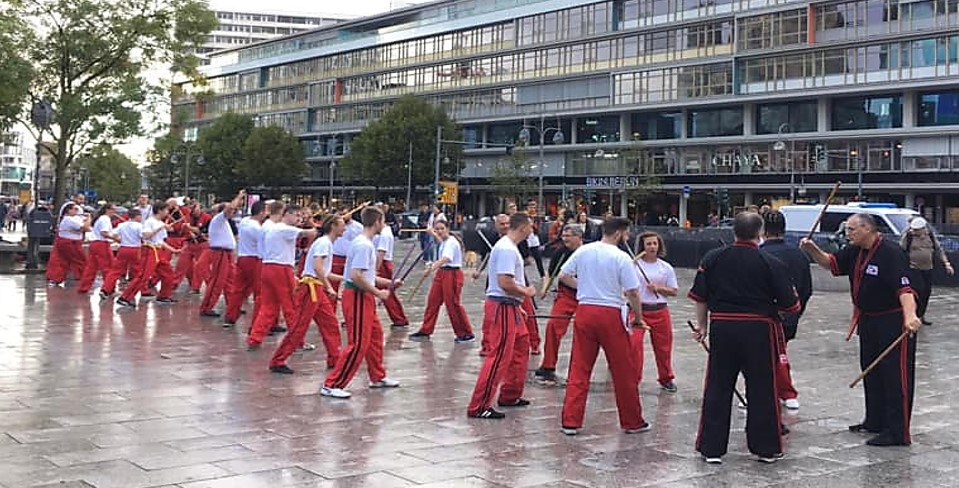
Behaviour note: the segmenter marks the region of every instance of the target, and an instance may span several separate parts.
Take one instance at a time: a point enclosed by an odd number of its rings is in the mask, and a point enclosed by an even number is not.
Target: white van
[[[851,216],[858,213],[865,213],[873,216],[881,233],[899,236],[907,229],[909,220],[914,216],[919,216],[919,213],[912,209],[898,208],[895,204],[887,203],[876,203],[854,202],[847,205],[830,205],[815,232],[835,233],[843,222]],[[788,205],[777,209],[785,215],[787,232],[809,232],[824,205]]]

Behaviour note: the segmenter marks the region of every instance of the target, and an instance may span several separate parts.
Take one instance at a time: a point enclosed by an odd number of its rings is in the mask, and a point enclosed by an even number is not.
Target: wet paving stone
[[[430,343],[408,342],[422,316],[426,291],[405,304],[413,326],[391,330],[384,311],[386,368],[403,386],[389,391],[367,389],[367,373],[363,367],[350,387],[354,398],[341,402],[317,395],[326,373],[325,355],[315,327],[307,335],[320,349],[296,353],[288,362],[297,373],[287,377],[268,372],[268,360],[280,337],[269,337],[262,351],[246,352],[242,337],[252,317],[245,315],[233,330],[197,314],[200,297],[179,293],[180,303],[170,307],[144,299],[137,310],[120,310],[110,302],[76,294],[75,287],[47,288],[41,276],[0,276],[4,323],[0,330],[0,487],[114,488],[393,487],[493,488],[502,487],[796,487],[959,486],[959,419],[951,415],[959,399],[959,333],[959,289],[937,289],[928,316],[936,324],[920,331],[912,447],[878,448],[864,446],[865,437],[847,432],[845,427],[862,419],[862,390],[846,386],[858,374],[857,343],[842,340],[851,314],[847,292],[816,292],[789,351],[802,408],[783,415],[792,432],[785,440],[787,457],[775,465],[758,464],[745,448],[745,412],[734,409],[729,453],[722,466],[706,466],[694,451],[706,355],[691,341],[685,321],[693,317],[693,304],[682,297],[671,302],[675,338],[674,363],[679,391],[673,395],[659,390],[650,349],[640,389],[646,419],[654,425],[651,432],[627,436],[620,431],[608,372],[602,358],[596,366],[583,431],[574,438],[559,433],[563,389],[528,383],[524,396],[534,403],[528,408],[508,411],[505,421],[468,420],[464,412],[481,363],[478,344],[455,344],[444,312]],[[481,321],[482,285],[466,281],[463,302],[477,329]],[[559,371],[564,374],[569,355],[569,335],[560,354]],[[682,292],[690,287],[691,270],[679,270]],[[541,357],[530,356],[530,375]],[[410,242],[403,240],[397,252],[402,256]],[[539,304],[545,315],[551,299]]]

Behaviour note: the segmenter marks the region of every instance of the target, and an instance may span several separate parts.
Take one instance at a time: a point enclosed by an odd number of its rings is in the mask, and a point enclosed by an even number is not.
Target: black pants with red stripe
[[[896,440],[907,443],[911,442],[909,429],[914,393],[916,338],[907,336],[863,381],[865,396],[865,419],[862,423],[871,430],[879,430]],[[862,316],[858,327],[860,342],[860,360],[861,368],[865,368],[902,333],[902,313],[897,312],[875,316]]]
[[[715,320],[710,323],[709,341],[711,349],[708,362],[699,434],[696,449],[706,457],[720,457],[727,454],[733,393],[738,376],[742,372],[745,378],[748,413],[746,426],[747,444],[749,451],[760,456],[769,456],[783,451],[781,442],[779,400],[775,387],[775,375],[776,345],[774,338],[776,324],[763,321],[749,321]]]

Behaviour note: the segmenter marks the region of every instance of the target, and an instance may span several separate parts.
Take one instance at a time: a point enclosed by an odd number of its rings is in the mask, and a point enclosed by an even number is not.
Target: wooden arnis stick
[[[841,185],[841,181],[837,181],[834,186],[818,216],[807,235],[806,234],[806,239],[812,239],[815,232],[826,212],[831,202],[836,195]]]
[[[748,405],[743,395],[739,392],[738,388],[734,387],[734,391],[735,395],[743,407],[747,407]],[[708,345],[702,340],[698,341],[707,354],[711,353]],[[693,321],[686,321],[691,330],[695,332],[696,329],[692,322]]]
[[[354,213],[366,207],[372,203],[372,201],[366,201],[343,215],[343,217],[350,216]]]
[[[418,292],[421,287],[425,281],[425,280],[431,273],[423,273],[420,279],[415,286],[411,291],[407,298],[408,302],[412,300]]]
[[[877,357],[870,365],[859,374],[855,380],[850,383],[849,387],[852,388],[856,386],[861,380],[875,369],[882,360],[891,353],[893,349],[903,341],[912,331],[906,330]]]

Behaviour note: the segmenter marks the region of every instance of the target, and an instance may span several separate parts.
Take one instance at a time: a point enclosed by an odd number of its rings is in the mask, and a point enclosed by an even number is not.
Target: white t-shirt
[[[152,205],[146,205],[146,206],[139,207],[141,206],[134,207],[139,210],[144,220],[148,218],[152,215],[153,215],[153,209]]]
[[[377,252],[383,251],[385,252],[384,261],[393,261],[393,251],[395,239],[392,231],[389,226],[384,226],[382,230],[378,235],[374,236],[373,243]]]
[[[677,278],[673,266],[659,258],[655,263],[649,263],[641,258],[635,262],[635,266],[641,267],[649,281],[643,278],[643,274],[639,274],[640,284],[640,295],[642,303],[649,304],[666,303],[667,301],[665,296],[661,294],[655,294],[646,287],[650,283],[671,288],[678,288]]]
[[[108,237],[104,237],[101,232],[106,232],[108,235],[113,233],[113,228],[112,221],[108,215],[101,215],[95,222],[93,228],[93,241],[103,241],[108,242],[113,240]]]
[[[633,267],[632,260],[626,253],[615,246],[601,242],[595,242],[582,246],[574,252],[563,266],[561,272],[577,276],[577,302],[584,304],[621,308],[627,303],[623,292],[641,287],[638,271]]]
[[[352,283],[351,276],[352,269],[359,269],[364,270],[363,274],[368,283],[375,284],[375,280],[376,272],[375,268],[376,262],[376,252],[372,241],[362,234],[355,237],[349,248],[349,252],[346,259],[344,270],[344,279],[348,282]],[[335,250],[336,243],[332,244]],[[337,242],[344,238],[340,237]]]
[[[526,241],[528,246],[532,249],[540,246],[541,242],[539,236],[537,232],[531,232]]]
[[[65,218],[65,211],[68,205],[72,203],[76,206],[77,210],[77,216],[83,216],[85,212],[84,207],[75,203],[71,199],[71,201],[64,202],[61,206],[59,210],[58,217],[61,218]]]
[[[238,257],[259,257],[259,244],[263,236],[263,230],[261,224],[256,220],[251,217],[244,217],[241,221],[238,227]]]
[[[447,221],[447,218],[444,213],[441,212],[437,214],[431,212],[427,224],[428,228],[432,228],[434,223],[438,221]]]
[[[220,211],[211,220],[208,227],[209,243],[211,248],[227,249],[233,251],[236,247],[236,241],[224,211]]]
[[[143,242],[155,246],[161,245],[167,239],[167,231],[163,222],[153,217],[151,217],[145,221],[142,226],[141,235]],[[148,238],[145,237],[145,233],[151,232],[158,231],[152,237]]]
[[[274,264],[287,265],[293,267],[295,263],[295,253],[296,241],[302,229],[280,222],[272,225],[264,234],[264,248],[262,262],[265,264],[270,263]]]
[[[463,260],[462,250],[458,240],[454,236],[450,236],[440,244],[440,258],[446,257],[450,260],[442,266],[447,267],[461,268]]]
[[[503,236],[494,245],[488,262],[488,280],[486,296],[499,297],[508,297],[520,300],[526,298],[509,295],[498,285],[498,276],[502,274],[511,275],[514,281],[520,286],[526,286],[523,259],[515,243],[510,240],[508,236]]]
[[[323,268],[323,274],[328,277],[332,270],[332,243],[329,236],[325,235],[315,240],[312,244],[308,251],[305,261],[302,275],[307,276],[318,277],[314,266],[316,257],[324,257]]]
[[[143,226],[142,222],[128,221],[118,225],[117,232],[120,238],[120,247],[126,247],[139,248],[141,245],[141,234]]]
[[[72,240],[84,240],[84,232],[81,230],[85,221],[83,216],[78,214],[74,216],[65,216],[61,221],[58,228],[58,236],[63,239]]]
[[[355,238],[362,233],[363,229],[362,225],[354,220],[350,220],[347,224],[343,235],[333,243],[333,254],[338,256],[345,257],[348,255],[351,244],[354,239]]]
[[[266,219],[262,224],[258,242],[257,247],[257,251],[259,256],[261,260],[265,258],[266,252],[266,248],[265,239],[266,233],[274,226],[278,223],[270,219]]]

